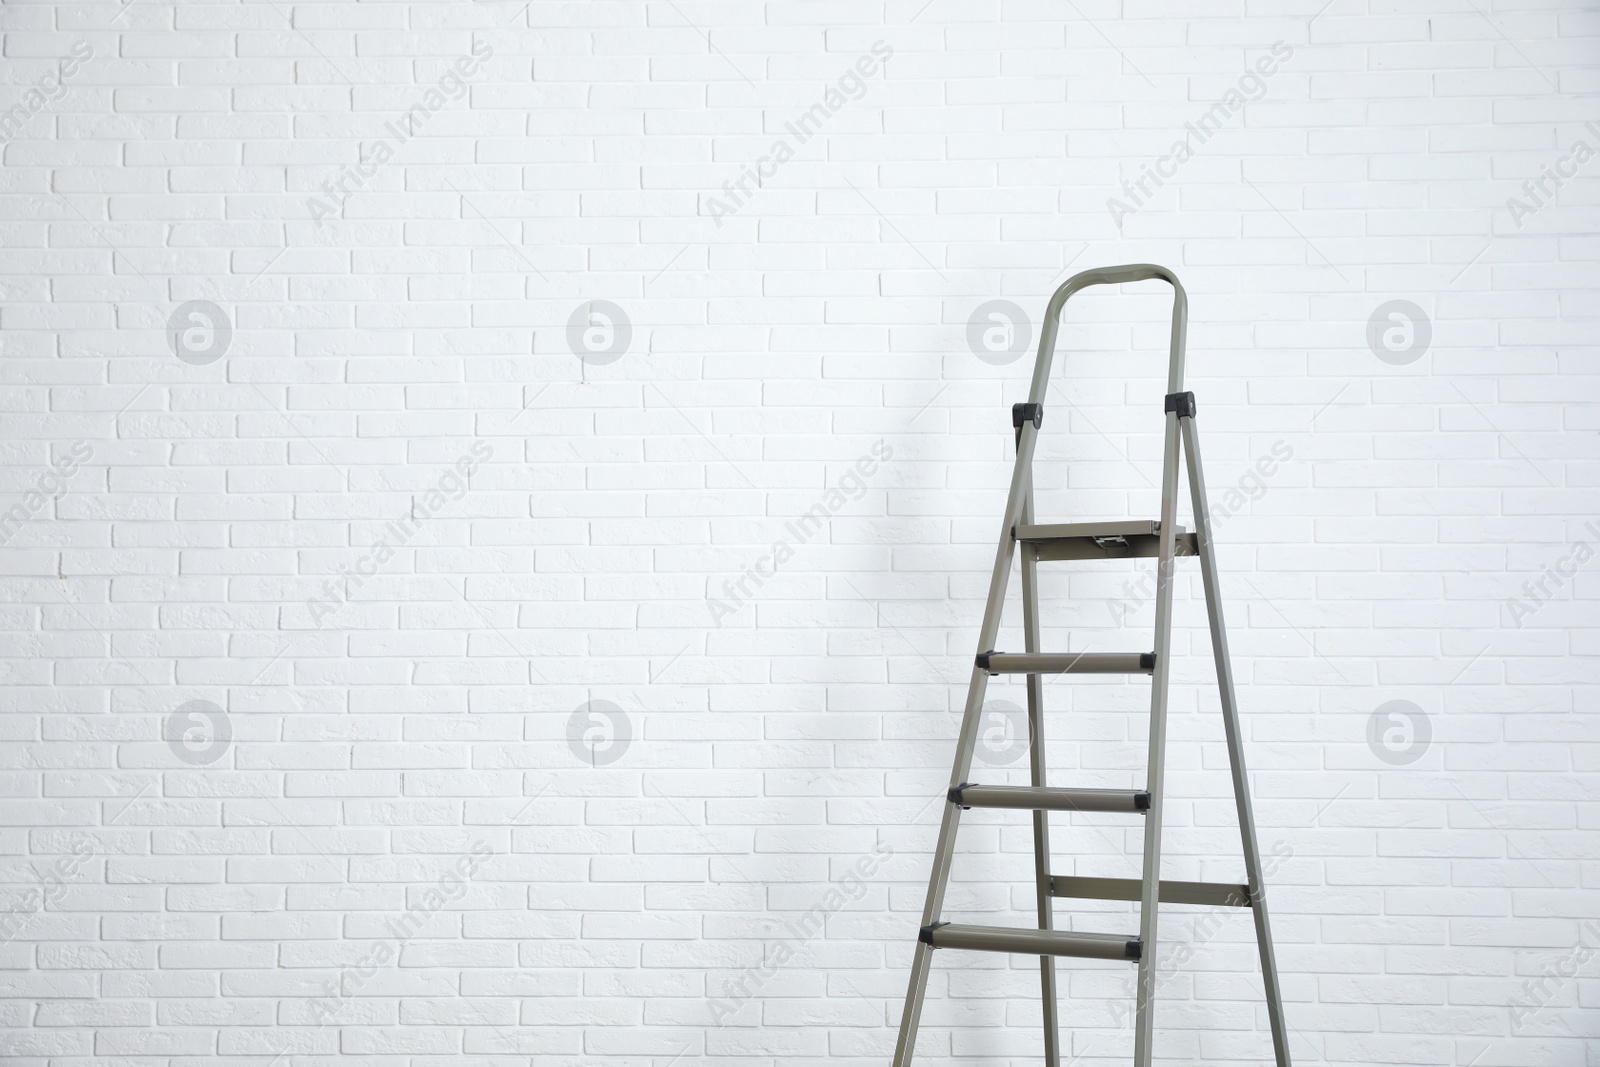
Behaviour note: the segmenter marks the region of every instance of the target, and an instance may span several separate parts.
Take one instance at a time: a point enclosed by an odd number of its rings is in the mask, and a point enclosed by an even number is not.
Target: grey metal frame
[[[1039,422],[1024,417],[1016,430],[1016,457],[966,701],[893,1063],[897,1067],[910,1066],[934,950],[947,947],[1040,955],[1046,1067],[1060,1067],[1055,956],[1138,960],[1134,1067],[1151,1067],[1159,902],[1248,907],[1253,911],[1277,1067],[1290,1067],[1288,1041],[1266,907],[1266,892],[1249,793],[1193,411],[1180,407],[1166,412],[1160,522],[1034,525],[1032,471]],[[1246,885],[1161,881],[1160,871],[1174,558],[1198,555],[1203,581],[1247,876]],[[1044,673],[1151,674],[1151,713],[1145,790],[1050,789],[1046,784],[1042,679]],[[1046,654],[1039,649],[1037,570],[1038,561],[1151,556],[1158,558],[1154,655],[1135,653]],[[967,806],[1032,809],[1038,915],[1036,930],[948,924],[940,921],[962,809]],[[1145,820],[1142,876],[1139,880],[1051,876],[1049,869],[1049,810],[1085,810],[1142,813]],[[980,786],[968,782],[989,674],[1026,673],[1030,751],[1031,787]],[[1046,309],[1028,403],[1043,405],[1061,316],[1068,298],[1086,287],[1158,279],[1174,289],[1167,394],[1182,393],[1187,297],[1175,274],[1160,265],[1138,264],[1081,271],[1056,290]],[[1138,938],[1053,930],[1054,897],[1140,901]],[[993,653],[1017,544],[1027,545],[1021,559],[1024,653]],[[1185,460],[1197,530],[1187,535],[1176,523],[1180,451]]]

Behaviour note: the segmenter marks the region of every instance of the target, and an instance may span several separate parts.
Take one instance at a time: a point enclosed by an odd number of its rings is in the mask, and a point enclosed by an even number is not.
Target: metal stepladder
[[[1186,294],[1174,274],[1161,266],[1137,264],[1081,271],[1059,287],[1048,303],[1028,402],[1013,407],[1017,455],[929,884],[893,1066],[910,1067],[934,949],[949,948],[1040,956],[1046,1067],[1060,1067],[1055,956],[1137,961],[1134,1067],[1152,1064],[1158,903],[1250,907],[1253,915],[1277,1067],[1291,1067],[1246,771],[1196,431],[1194,395],[1182,390],[1187,308]],[[1174,289],[1159,521],[1036,525],[1033,512],[1032,464],[1061,313],[1069,297],[1085,288],[1153,279],[1166,280]],[[1244,885],[1161,880],[1160,867],[1173,570],[1175,556],[1199,557],[1247,878]],[[1055,788],[1045,786],[1042,675],[1060,673],[1150,675],[1152,684],[1146,786],[1142,789]],[[1158,562],[1153,652],[1047,653],[1039,650],[1038,561],[1154,557]],[[961,811],[972,807],[1033,810],[1038,928],[1013,928],[955,924],[940,921]],[[1051,876],[1048,811],[1125,813],[1144,817],[1143,869],[1141,879]],[[968,782],[989,675],[1026,674],[1032,786],[981,785]],[[1054,930],[1054,897],[1140,902],[1138,936]],[[1024,652],[993,652],[1013,561],[1021,545]],[[1196,530],[1186,534],[1176,523],[1180,443],[1187,470]]]

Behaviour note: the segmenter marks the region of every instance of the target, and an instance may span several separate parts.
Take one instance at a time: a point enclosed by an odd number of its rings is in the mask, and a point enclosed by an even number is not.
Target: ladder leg
[[[1166,415],[1158,557],[1155,632],[1155,664],[1151,684],[1151,706],[1146,787],[1150,795],[1150,806],[1145,815],[1144,857],[1141,892],[1140,953],[1136,999],[1134,1067],[1150,1067],[1153,1053],[1154,987],[1157,970],[1159,881],[1160,877],[1167,702],[1171,644],[1171,612],[1179,453],[1179,421],[1175,412]]]
[[[1038,808],[1033,814],[1038,928],[1046,930],[1053,929],[1053,905],[1050,883],[1050,845],[1047,810]],[[1032,786],[1047,786],[1043,703],[1041,674],[1026,675],[1026,687],[1030,736],[1030,765]],[[1045,1067],[1060,1067],[1060,1053],[1055,958],[1047,955],[1040,957]],[[1036,556],[1031,547],[1023,546],[1020,564],[1024,622],[1025,650],[1030,653],[1041,651]],[[1033,523],[1033,490],[1030,482],[1024,502],[1021,521],[1025,524]]]
[[[1024,422],[1017,440],[1017,453],[983,620],[979,631],[978,652],[991,649],[997,634],[1015,550],[1014,528],[1020,519],[1037,438],[1037,426],[1032,422]],[[946,801],[935,848],[927,898],[921,924],[924,928],[939,920],[948,881],[961,809],[958,804]],[[918,942],[893,1063],[894,1067],[909,1067],[912,1059],[931,960],[931,946]],[[949,785],[951,789],[963,784],[969,774],[989,675],[974,664]]]
[[[1193,415],[1180,419],[1194,514],[1202,575],[1241,836],[1242,845],[1277,1067],[1291,1067],[1289,1046],[1267,908],[1266,891],[1241,740],[1237,705],[1223,617],[1206,494]]]
[[[910,982],[893,1060],[894,1067],[909,1067],[914,1050],[922,1006],[927,984],[933,951],[932,946],[919,941],[914,952]]]
[[[894,1067],[910,1067],[931,963],[932,946],[919,941],[915,951],[912,970],[893,1063]],[[946,801],[935,849],[930,883],[921,925],[926,927],[939,919],[947,886],[961,810],[960,806]],[[987,673],[975,667],[969,685],[969,691],[951,777],[951,788],[964,783],[970,770],[987,682]]]

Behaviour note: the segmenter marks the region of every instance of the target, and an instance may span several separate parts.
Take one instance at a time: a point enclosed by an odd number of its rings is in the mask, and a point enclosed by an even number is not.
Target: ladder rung
[[[1159,884],[1159,902],[1164,903],[1191,904],[1214,906],[1251,907],[1252,903],[1248,885],[1162,880]],[[1051,896],[1087,899],[1139,901],[1142,894],[1142,882],[1136,879],[1067,876],[1053,876],[1050,881]]]
[[[991,651],[977,655],[977,666],[991,674],[1047,674],[1070,673],[1128,674],[1152,674],[1155,667],[1155,653],[1003,653]]]
[[[920,930],[919,939],[932,947],[1042,955],[1124,960],[1139,960],[1141,943],[1138,939],[1119,935],[943,923],[936,923]]]
[[[1021,525],[1015,528],[1016,539],[1034,546],[1036,558],[1043,561],[1143,557],[1156,557],[1159,553],[1159,521],[1132,521]],[[1175,530],[1174,555],[1197,555],[1196,536],[1180,527]]]
[[[1141,813],[1150,807],[1151,796],[1148,791],[1128,789],[1064,788],[1021,786],[989,786],[967,783],[950,789],[947,795],[949,800],[964,807],[1093,812]]]

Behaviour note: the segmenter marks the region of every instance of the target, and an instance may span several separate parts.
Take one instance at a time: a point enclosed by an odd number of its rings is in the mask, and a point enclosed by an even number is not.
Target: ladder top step
[[[1153,557],[1159,555],[1160,523],[1152,520],[1135,521],[1018,525],[1014,532],[1017,540],[1031,546],[1037,558],[1043,561],[1058,560],[1085,560],[1134,557]],[[1175,526],[1174,556],[1190,556],[1199,554],[1196,537],[1181,526]]]
[[[1026,954],[1121,960],[1139,960],[1142,944],[1138,938],[1119,935],[944,923],[935,923],[921,929],[918,939],[932,947]]]
[[[1025,541],[1038,541],[1063,538],[1080,538],[1146,536],[1157,536],[1160,531],[1160,522],[1155,520],[1133,520],[1073,523],[1021,525],[1017,527],[1017,539]],[[1183,527],[1179,526],[1175,532],[1184,533]]]

